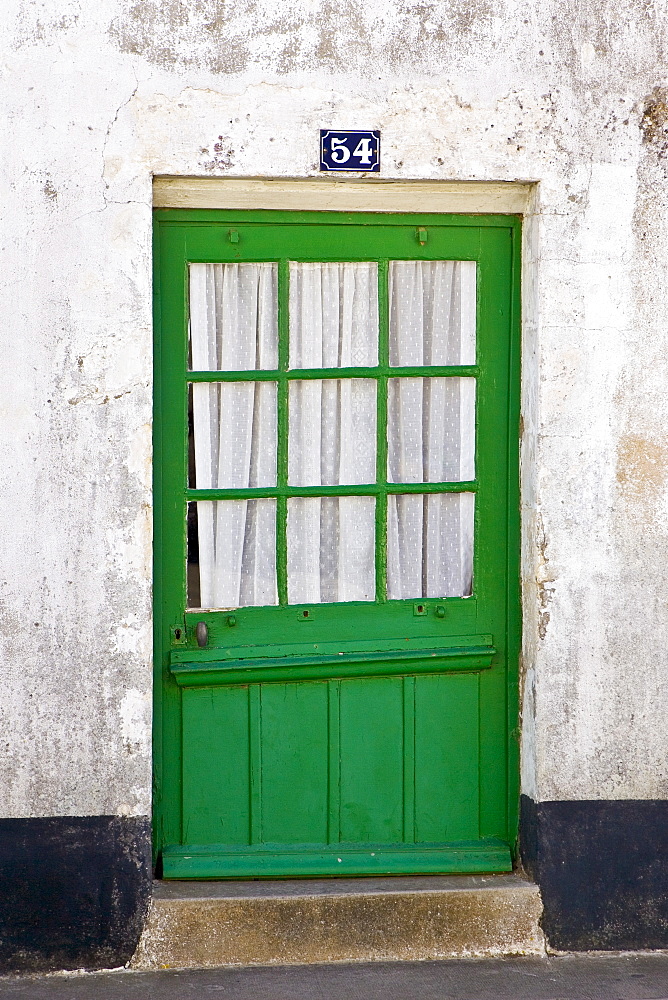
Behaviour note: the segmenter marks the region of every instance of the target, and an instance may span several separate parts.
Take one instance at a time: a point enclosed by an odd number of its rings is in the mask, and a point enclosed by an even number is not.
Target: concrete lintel
[[[336,211],[524,214],[535,185],[525,182],[444,181],[407,181],[308,179],[274,179],[204,178],[156,176],[153,181],[153,205],[157,208],[216,209],[264,209]]]

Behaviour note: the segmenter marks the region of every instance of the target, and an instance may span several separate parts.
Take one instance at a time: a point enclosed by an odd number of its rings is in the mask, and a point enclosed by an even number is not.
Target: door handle
[[[196,638],[199,647],[205,647],[208,642],[208,628],[205,622],[201,621],[197,623],[196,630]]]

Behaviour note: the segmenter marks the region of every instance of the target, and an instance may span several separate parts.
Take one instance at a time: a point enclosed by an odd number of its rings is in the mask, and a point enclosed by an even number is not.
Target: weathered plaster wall
[[[308,177],[316,174],[316,129],[325,126],[382,128],[384,177],[539,181],[526,235],[523,435],[525,674],[523,789],[535,798],[666,798],[668,473],[665,399],[668,382],[666,261],[668,257],[666,51],[668,17],[662,5],[634,0],[477,0],[338,0],[195,0],[97,0],[5,0],[2,13],[3,145],[3,363],[0,368],[2,548],[0,812],[8,816],[112,814],[144,815],[150,811],[150,494],[151,348],[150,261],[151,174]]]

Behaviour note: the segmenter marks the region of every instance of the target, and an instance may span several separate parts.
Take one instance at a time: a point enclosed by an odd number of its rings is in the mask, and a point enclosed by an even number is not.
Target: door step
[[[537,886],[516,874],[464,876],[425,876],[281,881],[155,882],[147,923],[132,963],[134,969],[193,968],[240,965],[297,964],[435,959],[456,957],[543,954],[546,948],[539,922],[543,908]]]

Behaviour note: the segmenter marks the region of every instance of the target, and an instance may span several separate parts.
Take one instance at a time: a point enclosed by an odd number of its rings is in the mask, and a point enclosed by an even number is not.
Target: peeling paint
[[[122,737],[129,749],[140,748],[146,750],[146,733],[150,731],[151,705],[150,699],[145,692],[134,689],[128,689],[123,695],[120,703],[119,710]]]
[[[640,125],[644,142],[656,146],[664,154],[668,141],[668,92],[665,88],[657,87],[649,97],[645,100]]]
[[[555,588],[555,579],[550,570],[547,553],[548,543],[543,523],[542,517],[538,514],[536,542],[537,547],[536,584],[538,595],[538,633],[541,640],[545,640],[550,617],[549,605]]]
[[[377,72],[379,56],[388,68],[407,63],[425,62],[424,47],[430,47],[429,60],[444,59],[448,45],[490,28],[495,10],[486,0],[456,0],[445,5],[436,3],[390,2],[378,8],[358,0],[320,0],[292,5],[289,9],[268,0],[203,0],[195,6],[176,0],[133,3],[109,26],[110,37],[123,53],[141,56],[164,70],[201,68],[217,75],[244,73],[254,61],[267,62],[275,73],[284,74],[305,70],[345,71],[352,66],[366,76]]]

